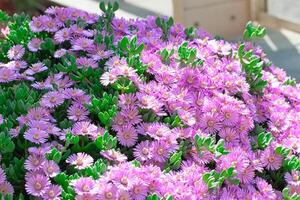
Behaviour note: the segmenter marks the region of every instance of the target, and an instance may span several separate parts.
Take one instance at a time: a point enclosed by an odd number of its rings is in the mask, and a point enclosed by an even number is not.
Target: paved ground
[[[298,83],[300,80],[300,34],[287,30],[274,30],[268,29],[268,33],[264,40],[258,42],[265,51],[272,62],[276,65],[286,70],[288,74],[297,79]]]
[[[268,29],[268,34],[263,40],[258,42],[260,44],[274,64],[285,69],[289,75],[295,78],[300,82],[300,33],[296,33],[291,31],[285,30],[274,30]],[[129,3],[123,0],[119,0],[120,4],[120,8],[116,14],[118,17],[131,18],[141,17],[145,17],[149,15],[159,14],[163,14],[167,15],[171,13],[170,2],[169,0],[161,0],[160,3],[159,10],[153,10],[153,4],[149,3],[149,0],[130,0],[135,3]],[[91,12],[98,13],[100,12],[98,4],[99,4],[99,0],[84,0],[84,2],[79,0],[51,0],[51,1],[67,6],[69,6],[85,10]]]

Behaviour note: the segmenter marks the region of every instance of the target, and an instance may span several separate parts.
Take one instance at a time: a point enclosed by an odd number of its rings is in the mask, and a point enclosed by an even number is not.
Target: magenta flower
[[[37,171],[43,168],[44,167],[44,163],[46,162],[44,155],[30,155],[26,160],[24,166],[25,164],[25,169],[29,171]]]
[[[117,133],[117,138],[121,145],[122,144],[124,146],[129,147],[133,146],[136,142],[138,135],[134,127],[128,125],[126,126],[125,126],[120,130]]]
[[[91,156],[84,153],[76,153],[78,154],[73,154],[67,158],[66,163],[68,163],[75,166],[75,168],[80,170],[88,167],[92,165],[94,161],[94,160]]]
[[[170,153],[168,149],[168,144],[167,146],[166,142],[162,141],[154,141],[152,144],[152,156],[153,160],[160,162],[165,162],[169,156]]]
[[[57,43],[61,43],[71,39],[72,35],[71,36],[72,32],[71,29],[67,28],[64,28],[58,31],[54,34],[54,41]]]
[[[94,69],[97,68],[98,68],[98,63],[92,59],[90,58],[84,57],[80,57],[79,59],[78,57],[76,61],[78,68],[86,68],[86,69],[90,67]]]
[[[36,52],[42,48],[40,47],[42,42],[44,42],[40,39],[38,38],[34,38],[30,40],[27,46],[30,51],[32,52]]]
[[[282,164],[282,160],[281,156],[276,154],[273,148],[269,147],[268,148],[264,150],[261,154],[261,161],[264,167],[265,167],[270,170],[276,170],[280,168]]]
[[[146,198],[148,192],[148,188],[146,184],[141,180],[137,180],[139,181],[134,182],[132,186],[132,188],[130,192],[131,192],[131,196],[135,199],[138,200],[142,200]]]
[[[68,112],[68,117],[70,120],[77,121],[82,121],[87,120],[87,118],[88,112],[86,108],[80,104],[76,103],[75,103],[71,106],[70,106],[67,112]]]
[[[17,75],[18,75],[13,69],[9,68],[0,68],[0,83],[6,83],[17,79]]]
[[[25,54],[25,50],[23,46],[21,45],[16,45],[12,47],[11,47],[8,52],[7,55],[10,60],[20,60],[23,56]]]
[[[44,143],[48,140],[47,139],[49,136],[46,132],[40,129],[36,128],[31,128],[25,132],[24,137],[26,139],[30,141],[31,142],[38,144]]]
[[[58,165],[54,161],[50,160],[51,161],[45,161],[44,165],[43,166],[43,170],[46,175],[50,177],[54,177],[58,174],[60,173],[60,169]]]
[[[117,192],[117,188],[114,184],[110,183],[101,183],[101,187],[98,189],[100,189],[99,194],[99,198],[105,200],[109,200],[116,199]]]
[[[44,20],[44,16],[40,16],[36,17],[33,17],[32,21],[30,23],[30,27],[33,32],[40,32],[44,30],[44,25],[43,27]]]
[[[2,115],[0,113],[0,125],[4,123],[4,120]]]
[[[200,127],[204,129],[205,132],[210,133],[215,133],[221,129],[220,117],[217,114],[207,113],[205,114],[204,114],[199,123]]]
[[[4,171],[0,166],[0,183],[4,182],[5,180],[6,182],[6,176]]]
[[[13,187],[9,182],[5,181],[3,182],[1,182],[0,185],[0,191],[2,195],[2,199],[5,195],[13,195],[14,193],[14,189]]]
[[[49,92],[44,95],[43,96],[40,102],[41,106],[45,107],[52,108],[56,107],[60,105],[64,102],[65,98],[65,97],[62,93],[58,92],[54,91],[56,92]]]
[[[83,37],[73,40],[72,45],[72,50],[78,51],[81,50],[85,51],[91,49],[93,45],[93,40]]]
[[[150,160],[152,157],[152,145],[151,147],[149,141],[143,141],[137,145],[134,150],[134,155],[136,159],[142,162],[145,161]]]
[[[80,195],[85,194],[92,194],[96,192],[95,182],[92,178],[86,177],[82,177],[78,179],[72,181],[71,184],[73,187],[76,193]]]
[[[48,200],[60,200],[61,198],[60,196],[62,191],[61,187],[57,185],[50,185],[42,197],[43,199]]]
[[[64,56],[67,52],[67,50],[65,49],[59,49],[54,52],[54,57],[56,58],[60,58]]]
[[[34,74],[42,72],[48,69],[43,63],[39,62],[34,64],[30,67],[30,68],[25,71],[26,74],[31,75],[36,75]]]
[[[127,157],[123,154],[115,150],[111,149],[112,150],[101,151],[101,153],[100,154],[107,159],[115,162],[119,163],[123,162],[127,160]]]
[[[49,180],[46,176],[40,174],[36,174],[26,178],[26,182],[25,187],[27,193],[32,195],[35,196],[41,196],[45,194],[45,193],[48,189],[50,185],[50,181]]]
[[[72,129],[72,132],[76,135],[81,135],[86,136],[84,135],[91,136],[98,135],[98,130],[97,126],[94,126],[96,125],[89,123],[91,122],[84,121],[83,122],[79,122],[75,123]]]

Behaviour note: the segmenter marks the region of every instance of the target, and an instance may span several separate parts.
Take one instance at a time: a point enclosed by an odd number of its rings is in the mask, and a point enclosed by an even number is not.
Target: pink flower
[[[127,157],[123,154],[115,150],[111,149],[111,150],[102,151],[100,154],[104,157],[108,159],[109,160],[119,163],[123,162],[127,160]]]
[[[88,112],[86,108],[85,110],[85,107],[80,104],[76,103],[75,103],[71,106],[70,106],[67,112],[68,112],[68,117],[70,120],[77,121],[82,121],[87,120],[87,118]]]
[[[84,153],[76,153],[78,154],[73,154],[67,158],[66,163],[68,163],[72,165],[75,165],[75,168],[80,170],[88,167],[92,165],[94,161],[94,160],[91,156]]]
[[[9,50],[7,55],[10,60],[18,60],[22,58],[25,53],[25,50],[23,46],[21,45],[16,45],[12,47]]]
[[[32,52],[36,52],[41,49],[40,46],[43,41],[41,39],[37,38],[34,38],[30,40],[27,46],[28,46],[28,49]]]
[[[43,170],[47,176],[51,177],[55,177],[56,175],[60,173],[60,169],[58,165],[58,164],[51,160],[49,161],[45,161],[44,165],[43,166]]]
[[[26,177],[26,181],[25,188],[28,194],[30,194],[36,196],[40,196],[44,195],[47,190],[48,189],[50,185],[50,181],[49,180],[46,176],[40,174],[36,174],[29,177]]]
[[[14,189],[13,187],[9,182],[5,181],[3,182],[1,182],[0,185],[0,190],[2,195],[3,195],[2,197],[6,195],[13,195],[14,193]]]
[[[281,156],[276,154],[273,148],[269,146],[269,147],[265,149],[265,150],[261,152],[261,161],[264,167],[265,167],[270,170],[276,170],[280,168],[282,164],[282,160]]]
[[[88,177],[79,177],[81,178],[71,181],[71,185],[72,185],[76,193],[80,195],[85,194],[92,194],[96,192],[95,182],[92,178]]]
[[[45,192],[43,196],[43,199],[48,200],[60,200],[61,198],[60,196],[62,191],[61,186],[57,185],[50,185],[46,191]]]
[[[41,100],[40,103],[43,107],[53,108],[58,106],[62,104],[64,102],[65,98],[65,97],[62,93],[58,92],[54,91],[56,92],[52,91],[54,92],[49,92],[44,95]]]
[[[134,127],[133,127],[129,125],[125,126],[120,130],[117,133],[117,138],[121,145],[122,144],[123,146],[130,147],[135,145],[138,135]]]
[[[48,140],[46,139],[50,136],[44,131],[36,128],[30,128],[29,130],[25,132],[24,138],[30,141],[31,142],[38,144],[44,143]]]
[[[221,127],[220,119],[219,115],[211,113],[207,113],[203,115],[203,116],[200,120],[199,124],[201,128],[203,128],[205,132],[210,133],[215,133],[220,130],[222,126]]]
[[[136,147],[134,149],[134,155],[136,159],[142,162],[145,161],[150,160],[152,157],[152,146],[150,146],[150,144],[148,140],[140,142],[137,146],[136,144]]]

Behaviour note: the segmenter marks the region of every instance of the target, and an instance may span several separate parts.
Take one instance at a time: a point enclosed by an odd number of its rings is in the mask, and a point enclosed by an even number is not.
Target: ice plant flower
[[[94,159],[90,156],[84,153],[77,153],[72,155],[67,158],[66,163],[68,163],[72,165],[74,165],[75,168],[79,169],[83,169],[88,167],[92,165],[94,161]]]
[[[118,8],[117,3],[106,6],[102,3],[99,8],[104,12],[102,16],[71,8],[52,6],[41,15],[30,18],[22,14],[9,17],[2,13],[3,22],[10,27],[0,44],[0,193],[16,199],[35,199],[58,200],[62,199],[91,200],[105,199],[110,200],[141,200],[155,198],[154,193],[161,199],[288,199],[300,194],[299,167],[300,85],[282,70],[271,63],[261,48],[248,40],[264,35],[264,28],[249,23],[244,35],[247,40],[236,43],[217,38],[200,28],[186,28],[169,18],[150,16],[146,18],[130,20],[117,18],[113,12]]]

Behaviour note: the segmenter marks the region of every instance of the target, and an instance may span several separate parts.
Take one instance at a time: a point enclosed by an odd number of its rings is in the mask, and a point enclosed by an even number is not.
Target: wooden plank
[[[266,4],[266,0],[251,0],[250,4],[252,5],[250,6],[251,12],[251,20],[258,20],[259,16],[260,13],[262,12],[266,12],[267,9]]]
[[[183,3],[184,5],[183,1],[185,0],[173,0],[173,17],[175,21],[175,22],[185,24],[184,15],[184,8]]]
[[[200,8],[204,6],[208,6],[216,4],[230,3],[234,3],[238,0],[184,0],[184,9],[196,9]]]
[[[296,32],[300,32],[300,25],[295,23],[280,19],[276,17],[270,15],[264,12],[260,12],[259,15],[258,22],[263,25],[266,26],[276,29],[279,29],[284,28],[289,29]]]
[[[245,0],[234,1],[234,3],[232,2],[220,4],[216,4],[209,6],[204,6],[200,8],[187,10],[185,12],[185,20],[187,26],[198,25],[206,30],[211,33],[223,36],[227,38],[233,38],[237,36],[242,34],[246,23],[250,20],[250,16],[249,1]]]

